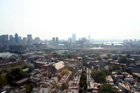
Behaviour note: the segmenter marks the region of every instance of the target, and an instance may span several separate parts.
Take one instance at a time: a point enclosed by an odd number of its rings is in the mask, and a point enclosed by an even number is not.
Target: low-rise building
[[[112,85],[114,85],[114,82],[111,76],[109,74],[107,77],[106,75],[106,80],[107,84]]]

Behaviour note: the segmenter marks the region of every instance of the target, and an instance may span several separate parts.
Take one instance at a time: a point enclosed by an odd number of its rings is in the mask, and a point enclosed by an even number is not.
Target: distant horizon
[[[130,40],[140,40],[140,39],[98,39],[94,38],[96,39],[92,38],[89,40],[95,41],[93,40],[101,42],[105,40],[106,41],[114,41],[112,40],[117,41]],[[41,41],[42,40],[50,40],[48,41],[52,40],[53,37],[50,39],[45,38],[47,39],[41,39],[41,37],[39,37]],[[10,40],[9,36],[12,34],[1,34],[0,36],[3,35],[8,35],[8,40],[9,38]],[[19,37],[20,36],[21,36],[21,40],[22,39],[26,37],[27,39],[27,36],[23,37],[22,36],[17,33]],[[69,37],[66,39],[61,39],[58,37],[59,40],[68,40],[68,38],[72,38],[73,37]],[[81,38],[84,38],[86,37],[82,37],[78,38],[75,39],[78,40]],[[34,36],[31,34],[26,34],[28,35],[32,35],[32,37]],[[15,33],[14,36],[12,33],[13,37],[15,37]],[[35,39],[36,37],[32,38]],[[88,36],[87,39],[88,41]],[[56,37],[55,36],[55,38],[56,38]]]

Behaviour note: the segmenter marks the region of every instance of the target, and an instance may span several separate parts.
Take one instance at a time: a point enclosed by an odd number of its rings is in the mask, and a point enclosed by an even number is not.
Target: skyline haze
[[[14,35],[16,33],[23,38],[23,37],[27,37],[27,34],[32,34],[33,38],[38,37],[40,37],[40,39],[52,39],[52,37],[59,37],[59,39],[68,39],[68,37],[71,37],[72,33],[76,33],[76,39],[84,37],[88,37],[89,33],[91,35],[91,39],[140,39],[140,12],[139,14],[140,5],[139,7],[140,1],[135,1],[121,0],[113,1],[109,0],[103,1],[104,0],[99,1],[95,1],[89,0],[90,1],[78,0],[73,0],[69,1],[61,0],[57,1],[57,0],[50,1],[42,0],[41,1],[35,0],[26,0],[22,1],[16,0],[3,0],[1,1],[0,2],[0,35],[5,34]]]

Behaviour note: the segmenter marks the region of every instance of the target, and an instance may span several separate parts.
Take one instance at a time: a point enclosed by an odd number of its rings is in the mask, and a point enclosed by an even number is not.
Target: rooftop
[[[19,84],[28,80],[28,78],[23,78],[25,79],[22,79],[16,82],[15,83]]]

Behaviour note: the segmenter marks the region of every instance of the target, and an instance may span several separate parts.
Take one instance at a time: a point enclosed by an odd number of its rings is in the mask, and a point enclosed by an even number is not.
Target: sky
[[[33,38],[38,37],[42,39],[52,39],[52,37],[59,37],[59,39],[67,39],[70,37],[72,37],[72,33],[76,33],[76,38],[86,37],[90,34],[92,39],[140,39],[140,0],[0,0],[0,35],[5,34],[9,34],[13,35],[17,32],[19,36],[26,37],[28,33],[29,34],[32,34]]]

